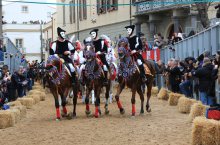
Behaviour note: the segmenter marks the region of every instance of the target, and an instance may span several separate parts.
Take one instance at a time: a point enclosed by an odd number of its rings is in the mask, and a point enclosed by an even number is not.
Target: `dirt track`
[[[168,102],[159,100],[156,98],[151,98],[151,105],[152,111],[150,114],[145,112],[145,115],[139,117],[140,105],[140,100],[138,95],[136,98],[137,106],[137,114],[135,118],[131,118],[131,103],[130,105],[131,94],[129,90],[127,90],[121,95],[122,105],[124,106],[126,113],[122,117],[119,113],[116,103],[109,105],[110,115],[106,116],[102,114],[101,118],[87,118],[84,112],[85,110],[85,105],[79,103],[77,107],[77,119],[73,120],[63,120],[59,122],[55,122],[55,108],[53,99],[51,95],[47,95],[46,101],[42,102],[35,106],[27,112],[27,117],[23,119],[13,127],[0,130],[0,145],[34,145],[32,144],[41,145],[73,145],[71,144],[82,145],[134,145],[190,145],[191,129],[191,123],[187,123],[188,115],[178,113],[177,107],[168,106]],[[67,107],[72,110],[72,105]],[[103,105],[102,103],[102,111],[104,112]],[[90,108],[94,111],[94,107]]]

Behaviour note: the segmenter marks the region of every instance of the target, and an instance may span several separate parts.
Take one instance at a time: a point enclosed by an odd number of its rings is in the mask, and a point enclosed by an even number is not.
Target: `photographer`
[[[181,94],[182,92],[185,96],[189,97],[192,97],[192,77],[190,73],[193,69],[193,63],[195,60],[194,58],[190,57],[189,57],[185,59],[185,64],[183,64],[185,69],[183,73],[183,79],[179,86],[180,88]]]

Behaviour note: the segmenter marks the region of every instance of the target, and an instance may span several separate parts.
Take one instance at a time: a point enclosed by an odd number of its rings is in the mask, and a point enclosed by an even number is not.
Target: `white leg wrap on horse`
[[[69,65],[71,72],[75,72],[75,68],[74,68],[73,64],[69,63],[68,65]]]
[[[142,65],[143,64],[141,60],[139,59],[137,59],[137,61],[138,65]]]
[[[93,89],[91,93],[92,97],[92,104],[95,104],[95,100],[94,91]]]
[[[109,100],[110,98],[110,103],[112,103],[113,95],[111,92],[110,96]]]
[[[60,107],[62,104],[62,102],[61,97],[58,97],[59,105]]]
[[[107,66],[105,65],[103,65],[104,71],[108,71]]]

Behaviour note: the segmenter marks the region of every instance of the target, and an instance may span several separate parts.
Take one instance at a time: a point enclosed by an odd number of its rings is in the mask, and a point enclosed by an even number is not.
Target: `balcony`
[[[136,7],[136,15],[142,14],[145,13],[150,13],[152,12],[165,10],[175,8],[180,6],[180,4],[182,8],[185,5],[191,4],[193,2],[190,0],[144,0],[146,1],[137,2]]]

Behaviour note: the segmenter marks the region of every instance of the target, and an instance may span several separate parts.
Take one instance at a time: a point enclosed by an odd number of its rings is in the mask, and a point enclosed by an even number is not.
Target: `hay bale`
[[[11,107],[17,106],[21,106],[22,105],[20,101],[12,101],[14,102],[10,102],[7,104]]]
[[[10,112],[11,111],[6,111],[0,110],[0,129],[4,129],[5,128],[14,126],[15,122],[15,118],[14,113]]]
[[[31,88],[38,90],[44,89],[41,87],[43,86],[38,86],[36,85]]]
[[[31,109],[35,102],[33,98],[19,98],[18,101],[20,101],[22,105],[24,105],[27,109]]]
[[[178,103],[179,98],[184,96],[184,95],[176,93],[170,93],[169,96],[168,102],[170,106],[176,106]]]
[[[40,97],[40,101],[45,101],[46,97],[46,93],[45,92],[41,92]]]
[[[161,88],[157,96],[159,98],[157,99],[168,100],[168,98],[169,98],[167,89],[163,88]]]
[[[219,145],[220,143],[220,122],[215,120],[206,119],[205,117],[196,117],[193,122],[192,135],[192,145]]]
[[[21,118],[21,113],[19,109],[12,108],[8,110],[5,110],[11,112],[14,114],[15,119],[15,123],[17,123]]]
[[[28,92],[28,95],[34,95],[39,94],[43,91],[37,90],[32,90]]]
[[[151,94],[151,96],[157,96],[157,95],[159,91],[158,87],[152,87]]]
[[[201,116],[205,116],[206,109],[209,107],[204,105],[200,102],[197,103],[193,104],[190,111],[189,117],[189,121],[192,122],[195,118],[196,117]]]
[[[27,98],[31,98],[34,99],[34,104],[36,104],[40,102],[40,94],[36,94],[34,95],[28,95]]]
[[[193,104],[197,102],[195,99],[190,99],[185,97],[181,97],[180,99],[179,97],[178,104],[178,109],[180,113],[190,113],[191,107]]]
[[[22,118],[26,117],[26,115],[27,111],[25,110],[27,110],[25,106],[21,105],[22,106],[15,106],[10,108],[12,109],[16,109],[20,110],[20,118]]]

